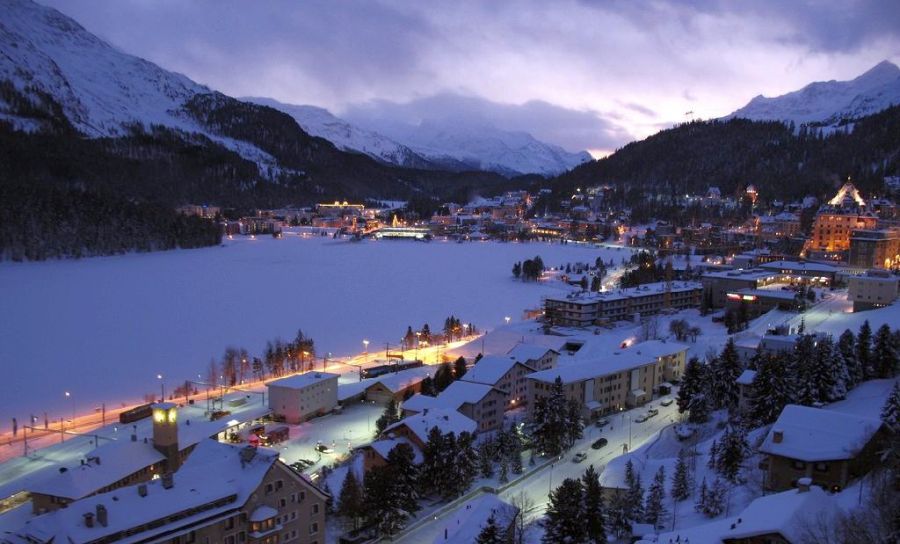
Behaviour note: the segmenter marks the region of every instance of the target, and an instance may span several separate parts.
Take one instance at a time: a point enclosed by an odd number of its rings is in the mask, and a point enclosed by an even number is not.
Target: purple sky
[[[408,122],[430,117],[478,115],[505,129],[519,129],[571,150],[587,149],[599,154],[683,120],[688,111],[701,118],[721,117],[740,107],[756,95],[777,96],[816,80],[851,79],[885,59],[900,64],[900,4],[895,0],[755,1],[697,0],[690,2],[575,1],[459,2],[342,1],[106,0],[39,0],[75,18],[89,30],[121,48],[232,96],[268,96],[287,103],[320,105],[352,120],[387,116]]]

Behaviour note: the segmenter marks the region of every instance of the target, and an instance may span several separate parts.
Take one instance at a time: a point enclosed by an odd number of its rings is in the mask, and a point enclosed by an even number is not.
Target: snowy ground
[[[292,339],[299,328],[315,339],[319,353],[331,352],[336,356],[361,352],[363,339],[371,340],[370,351],[383,348],[385,341],[397,342],[408,325],[419,326],[426,322],[439,331],[446,316],[453,314],[485,331],[499,325],[507,315],[518,321],[524,309],[539,307],[541,296],[565,288],[560,282],[528,284],[511,279],[511,264],[540,254],[548,267],[577,261],[592,262],[599,256],[620,263],[630,250],[541,243],[472,243],[369,241],[354,243],[323,238],[289,235],[282,239],[237,237],[220,247],[69,261],[0,264],[0,296],[4,310],[0,316],[0,357],[8,371],[0,384],[0,431],[7,431],[14,415],[23,423],[31,413],[50,412],[51,419],[92,410],[102,402],[112,406],[140,400],[145,393],[159,390],[158,374],[162,374],[169,387],[203,372],[211,357],[220,357],[226,346],[241,346],[258,355],[268,339]]]

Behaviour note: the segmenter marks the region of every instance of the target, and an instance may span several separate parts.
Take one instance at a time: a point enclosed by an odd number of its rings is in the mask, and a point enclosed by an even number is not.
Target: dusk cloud
[[[286,0],[255,2],[199,0],[40,0],[68,14],[115,45],[233,96],[268,96],[287,103],[319,105],[350,116],[394,114],[415,116],[484,115],[502,128],[513,127],[569,149],[608,150],[685,119],[686,111],[701,119],[726,115],[759,94],[778,95],[816,80],[851,79],[885,59],[900,63],[900,13],[895,0],[833,0],[814,2],[696,0],[689,2],[576,1],[500,3],[496,2],[312,1],[299,3]]]

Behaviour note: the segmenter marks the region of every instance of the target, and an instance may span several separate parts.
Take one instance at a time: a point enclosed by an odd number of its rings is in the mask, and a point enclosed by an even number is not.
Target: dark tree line
[[[524,281],[537,281],[545,269],[544,264],[540,256],[537,256],[532,259],[527,259],[521,262],[517,262],[513,265],[512,272],[515,278],[519,279],[520,278]]]

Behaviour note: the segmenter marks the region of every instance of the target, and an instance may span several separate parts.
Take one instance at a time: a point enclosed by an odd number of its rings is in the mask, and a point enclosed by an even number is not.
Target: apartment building
[[[513,358],[520,363],[535,370],[544,370],[555,367],[559,354],[558,350],[535,344],[519,343],[508,351],[507,355]]]
[[[544,315],[556,325],[572,327],[584,327],[607,322],[632,319],[636,316],[643,316],[656,314],[667,308],[677,310],[699,306],[703,287],[697,282],[655,282],[635,287],[602,292],[577,292],[564,296],[556,296],[546,297],[544,301]]]
[[[325,542],[325,506],[328,496],[302,475],[278,460],[278,451],[263,448],[241,447],[206,440],[198,444],[193,454],[178,471],[148,482],[99,494],[73,502],[65,508],[31,518],[17,530],[5,533],[0,539],[4,544],[105,543],[239,544],[244,543],[272,544],[277,543],[320,544]]]
[[[662,384],[668,381],[682,379],[688,346],[677,343],[654,340],[637,344],[629,348],[611,353],[598,353],[602,350],[588,350],[571,363],[549,370],[528,374],[528,411],[533,410],[536,400],[549,395],[557,378],[562,381],[564,393],[567,399],[574,400],[581,406],[583,417],[588,418],[642,405],[650,400],[654,391]]]
[[[892,303],[897,299],[900,286],[900,277],[896,276],[885,270],[868,270],[865,275],[848,277],[848,299],[853,302],[853,308],[854,312],[867,310],[886,306]]]
[[[338,374],[311,371],[266,383],[268,390],[268,405],[275,415],[283,418],[287,423],[296,424],[329,412],[337,406],[338,400]]]
[[[509,356],[494,356],[490,355],[481,358],[463,377],[463,381],[488,385],[502,392],[504,396],[504,401],[503,405],[505,410],[512,409],[525,403],[527,399],[527,375],[533,373],[536,369],[519,362],[514,358]]]
[[[853,267],[894,269],[900,266],[900,228],[891,228],[878,230],[854,230],[850,237],[848,264]]]

